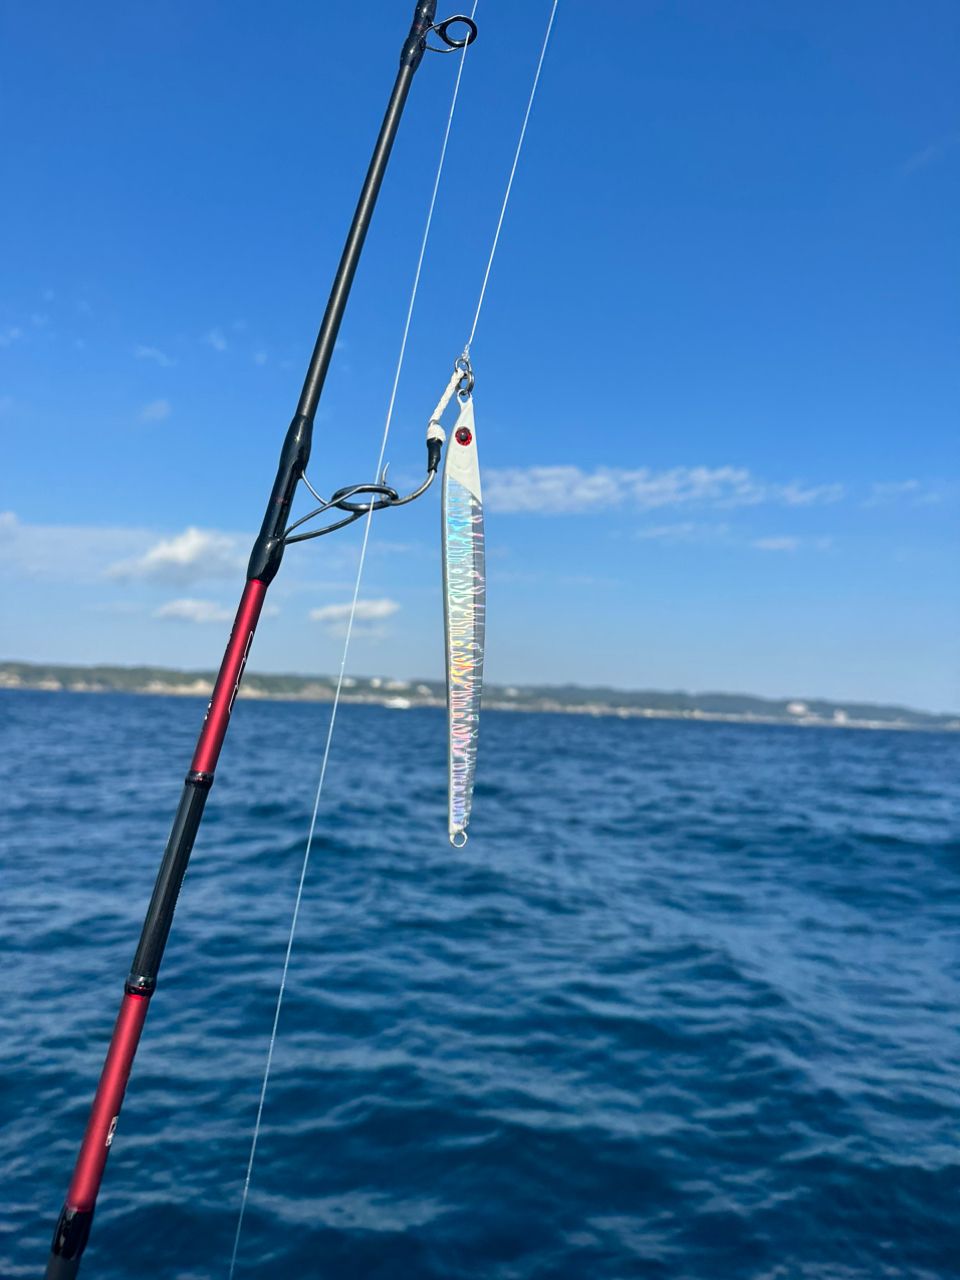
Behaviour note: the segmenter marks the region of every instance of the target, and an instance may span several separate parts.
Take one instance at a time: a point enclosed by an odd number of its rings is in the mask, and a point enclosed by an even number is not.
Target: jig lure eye
[[[458,443],[465,446],[471,443],[472,439],[472,432],[466,427],[460,427],[455,433],[455,438]]]

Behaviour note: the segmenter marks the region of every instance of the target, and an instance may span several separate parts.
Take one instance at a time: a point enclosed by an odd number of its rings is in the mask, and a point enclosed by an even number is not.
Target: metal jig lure
[[[454,373],[430,421],[427,439],[444,439],[440,419],[455,394],[460,407],[444,463],[441,510],[443,581],[448,717],[448,828],[450,841],[457,849],[466,844],[476,770],[484,652],[486,593],[483,512],[473,399],[474,374],[466,353],[457,360]]]

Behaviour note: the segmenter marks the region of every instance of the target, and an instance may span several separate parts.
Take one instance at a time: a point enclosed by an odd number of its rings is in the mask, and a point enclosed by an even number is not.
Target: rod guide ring
[[[427,34],[434,31],[447,48],[441,48],[427,44],[425,46],[428,50],[441,53],[447,53],[466,48],[476,40],[478,32],[477,25],[471,17],[458,14],[432,26]],[[457,24],[463,24],[466,29],[466,34],[462,36],[451,35],[449,29]]]

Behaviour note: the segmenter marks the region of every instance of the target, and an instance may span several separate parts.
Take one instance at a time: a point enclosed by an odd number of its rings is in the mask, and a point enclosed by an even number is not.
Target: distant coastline
[[[742,694],[665,692],[576,686],[488,685],[484,694],[484,709],[492,710],[579,714],[625,718],[712,721],[749,724],[783,724],[839,728],[959,731],[960,715],[926,713],[901,706],[866,703],[839,703],[817,698],[771,699]],[[134,695],[209,697],[216,673],[155,667],[91,666],[10,662],[0,662],[0,690],[64,691],[74,693],[124,693]],[[342,697],[344,702],[382,706],[399,710],[445,706],[445,685],[441,682],[377,676],[345,679]],[[250,673],[238,693],[244,699],[327,702],[333,700],[335,677]]]

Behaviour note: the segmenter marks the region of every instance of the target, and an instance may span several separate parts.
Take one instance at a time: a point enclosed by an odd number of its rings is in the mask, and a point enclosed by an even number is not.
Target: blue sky
[[[569,682],[900,701],[934,709],[958,709],[958,177],[960,170],[959,16],[955,4],[636,3],[610,16],[583,2],[563,0],[475,345],[476,401],[489,537],[488,678],[503,682]],[[8,4],[0,17],[4,269],[0,278],[0,572],[3,582],[0,658],[216,666],[242,577],[409,18],[407,0],[372,0],[362,5]],[[466,336],[549,4],[479,0],[480,38],[469,57],[390,443],[391,476],[412,482],[422,467],[424,425]],[[319,415],[311,477],[322,488],[369,478],[375,459],[456,61],[431,56],[419,71]],[[437,495],[375,521],[352,671],[435,678],[442,670]],[[351,595],[358,529],[288,551],[251,659],[262,670],[331,672],[339,662],[338,610]]]

